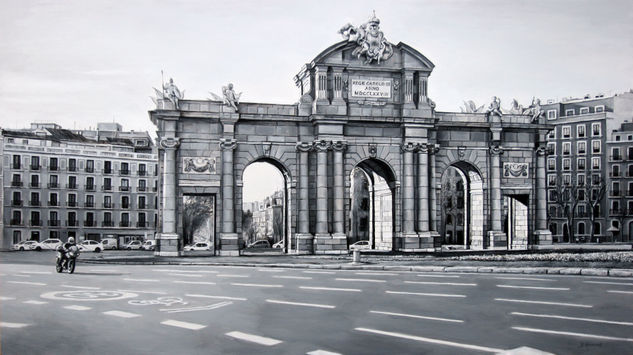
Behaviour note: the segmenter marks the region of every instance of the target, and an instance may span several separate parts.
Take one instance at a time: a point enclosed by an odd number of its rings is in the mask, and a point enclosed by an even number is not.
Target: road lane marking
[[[589,318],[572,317],[566,316],[555,315],[541,314],[535,314],[516,312],[512,312],[509,314],[513,315],[533,317],[544,318],[562,319],[569,320],[575,320],[582,321],[599,323],[612,324],[628,326],[633,326],[633,322],[612,321]]]
[[[460,278],[460,276],[458,275],[443,275],[425,274],[417,274],[418,277],[425,277],[442,278]]]
[[[173,320],[167,320],[162,322],[161,323],[161,324],[170,326],[183,328],[191,330],[199,330],[207,327],[204,325],[193,323],[179,321]]]
[[[161,280],[155,279],[139,279],[127,278],[122,279],[125,281],[138,282],[158,282]]]
[[[10,275],[14,277],[19,277],[30,278],[31,276],[32,275],[18,274],[12,274],[14,275]]]
[[[313,278],[311,277],[293,276],[288,276],[282,275],[284,276],[273,276],[273,278],[290,279],[311,280]]]
[[[564,306],[573,307],[587,308],[591,308],[594,306],[590,305],[580,304],[564,303],[558,302],[540,301],[524,300],[512,299],[498,298],[493,299],[496,301],[510,302],[523,303],[535,304],[552,305]]]
[[[227,301],[223,302],[222,302],[210,305],[202,306],[187,307],[179,308],[171,308],[160,309],[161,312],[172,313],[192,312],[199,311],[211,310],[223,307],[228,305],[233,304],[233,302]]]
[[[599,284],[619,285],[626,286],[633,286],[633,283],[625,283],[615,282],[597,281],[583,281],[584,283]]]
[[[464,321],[463,320],[451,319],[442,318],[426,316],[407,314],[389,312],[379,311],[375,311],[371,310],[370,313],[389,315],[403,317],[422,319],[433,320],[449,322],[463,323]]]
[[[118,290],[116,291],[123,292],[135,293],[139,293],[144,294],[142,293],[149,294],[157,294],[162,295],[166,294],[166,292],[158,291],[145,291],[127,290]]]
[[[83,311],[92,309],[93,308],[84,306],[76,305],[71,305],[69,306],[64,306],[63,308],[71,310]]]
[[[431,293],[424,293],[410,292],[390,291],[385,291],[386,293],[391,294],[413,295],[425,296],[438,297],[446,297],[459,298],[463,298],[467,297],[466,295],[454,294]]]
[[[401,274],[396,273],[378,272],[357,272],[354,274],[359,275],[363,275],[380,276],[398,276]]]
[[[503,349],[499,349],[475,345],[458,343],[444,340],[438,339],[429,338],[406,334],[400,333],[383,331],[374,329],[364,328],[354,328],[358,331],[388,336],[423,342],[443,345],[450,346],[472,350],[494,353],[500,353],[504,351]]]
[[[7,322],[0,321],[0,327],[7,328],[21,328],[31,325],[29,324],[19,323],[15,323]]]
[[[0,296],[0,301],[15,300],[15,298],[13,297]]]
[[[254,287],[260,287],[275,288],[279,288],[284,287],[283,285],[275,284],[260,284],[240,283],[232,283],[229,285],[235,286]]]
[[[342,354],[319,349],[317,350],[316,350],[306,353],[308,355],[342,355]]]
[[[241,332],[237,331],[233,331],[225,334],[226,335],[233,338],[245,341],[267,346],[273,346],[282,343],[282,341],[276,339],[255,335]]]
[[[303,273],[314,274],[336,274],[336,272],[332,271],[315,271],[305,270],[307,271],[302,271]]]
[[[280,304],[291,305],[308,307],[323,308],[331,309],[336,308],[336,306],[330,305],[319,304],[305,303],[295,302],[276,300],[268,299],[265,301],[271,303]]]
[[[257,271],[264,272],[271,272],[275,273],[284,272],[287,270],[283,269],[257,269]]]
[[[541,278],[520,277],[495,277],[496,279],[513,280],[517,280],[536,281],[544,281],[553,282],[558,280]]]
[[[609,290],[606,292],[612,293],[616,293],[629,294],[633,294],[633,291],[629,291],[615,290]]]
[[[231,274],[230,274],[218,274],[217,277],[235,278],[247,278],[251,276],[249,275]]]
[[[20,271],[20,273],[27,274],[52,274],[52,272],[48,271]]]
[[[549,334],[564,335],[596,339],[620,341],[633,342],[633,338],[623,338],[600,335],[597,335],[584,333],[580,333],[561,331],[541,329],[520,327],[512,327],[512,329],[530,332],[543,333]]]
[[[151,270],[157,272],[178,273],[191,273],[195,274],[200,273],[211,273],[215,274],[219,272],[218,271],[208,270],[201,270],[189,269],[191,270],[185,269],[153,269]]]
[[[498,287],[503,288],[507,288],[528,289],[541,290],[562,291],[569,291],[570,289],[571,288],[557,287],[546,287],[530,286],[526,286],[506,285],[495,285]]]
[[[368,282],[381,283],[385,283],[386,281],[387,280],[371,279],[360,279],[342,278],[337,278],[334,280],[338,281],[355,282]]]
[[[110,311],[102,312],[103,314],[117,317],[126,318],[133,318],[142,316],[138,314],[121,311],[119,311],[113,310],[115,311]]]
[[[173,283],[184,284],[205,285],[216,285],[216,283],[215,282],[203,281],[189,281],[175,280],[177,281],[173,281]]]
[[[198,298],[204,298],[219,299],[234,300],[245,301],[248,299],[246,298],[237,297],[221,296],[210,295],[192,294],[187,294],[184,296]]]
[[[339,288],[320,287],[299,286],[300,289],[315,290],[332,291],[351,292],[362,292],[362,290],[360,289]]]
[[[27,304],[40,305],[44,304],[48,304],[48,302],[43,301],[31,300],[27,300],[29,301],[24,301],[21,303]]]
[[[168,275],[172,276],[189,277],[201,277],[204,275],[196,274],[191,274],[173,273],[168,273]]]
[[[99,287],[93,287],[83,286],[65,285],[61,285],[61,287],[77,289],[97,290],[102,288]]]
[[[88,271],[93,272],[120,272],[119,270],[113,269],[91,269]]]
[[[422,281],[404,281],[404,283],[415,284],[436,285],[458,286],[477,286],[477,284],[473,283],[458,283],[442,282]]]
[[[9,283],[19,284],[30,285],[41,286],[45,286],[48,284],[44,283],[36,282],[18,281],[6,281]]]

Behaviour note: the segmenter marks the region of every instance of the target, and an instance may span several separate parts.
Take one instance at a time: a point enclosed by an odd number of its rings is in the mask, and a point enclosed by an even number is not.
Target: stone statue
[[[540,99],[536,99],[534,96],[531,105],[526,109],[523,112],[524,115],[528,115],[532,116],[531,122],[537,122],[539,118],[543,116],[545,111],[541,108],[540,103]]]
[[[174,105],[176,109],[179,109],[179,100],[183,99],[183,95],[178,88],[173,82],[173,78],[170,78],[169,83],[165,85],[164,83],[163,86],[163,91],[164,97],[170,100]]]
[[[501,106],[501,100],[497,97],[495,96],[494,95],[486,113],[486,116],[489,117],[492,115],[496,115],[500,117],[502,117]]]
[[[484,111],[484,105],[478,106],[477,106],[473,100],[463,101],[463,107],[460,107],[461,112],[464,113],[483,113]]]
[[[359,27],[355,27],[349,23],[342,27],[338,32],[350,42],[356,42],[358,45],[351,54],[360,59],[361,55],[365,57],[364,64],[370,64],[374,61],[379,64],[381,60],[388,60],[393,54],[393,49],[391,44],[387,41],[379,27],[380,21],[376,16],[374,11],[373,16],[365,23]]]
[[[218,101],[222,101],[226,105],[232,107],[237,113],[239,101],[242,93],[236,94],[233,88],[233,84],[229,82],[228,86],[223,86],[222,89],[223,96],[221,97],[212,92],[210,92],[212,99]]]
[[[519,115],[523,114],[524,110],[523,106],[519,104],[517,100],[513,98],[512,103],[512,107],[508,110],[506,111],[510,114],[519,114]]]

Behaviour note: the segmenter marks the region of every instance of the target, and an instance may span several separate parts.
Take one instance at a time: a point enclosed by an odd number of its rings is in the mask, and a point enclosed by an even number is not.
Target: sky
[[[120,122],[126,130],[155,131],[147,112],[152,109],[153,87],[160,88],[162,80],[172,79],[188,99],[208,99],[210,91],[220,95],[222,87],[231,81],[245,102],[278,103],[292,104],[298,101],[300,94],[292,79],[304,63],[309,62],[327,47],[343,39],[337,32],[346,22],[357,26],[367,21],[374,9],[386,38],[393,43],[404,42],[417,49],[436,65],[427,85],[439,111],[458,111],[464,100],[473,100],[479,105],[487,105],[493,95],[501,97],[503,107],[509,107],[513,97],[526,107],[535,95],[543,100],[602,93],[608,95],[633,89],[633,0],[538,0],[528,1],[506,0],[350,1],[247,0],[235,1],[196,0],[177,1],[155,0],[0,0],[0,128],[25,128],[32,122],[55,122],[66,128],[86,129],[95,127],[98,122]]]

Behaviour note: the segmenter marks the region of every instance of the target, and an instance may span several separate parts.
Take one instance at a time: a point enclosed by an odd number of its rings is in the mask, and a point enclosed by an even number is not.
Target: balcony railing
[[[76,184],[66,184],[66,188],[71,189],[77,189],[78,187],[78,185]]]
[[[110,191],[112,190],[112,186],[110,185],[103,185],[102,188],[103,191]]]
[[[87,220],[89,221],[84,221],[84,226],[87,227],[91,227],[96,226],[96,225],[95,221],[93,221]]]
[[[86,191],[95,191],[96,189],[96,185],[92,184],[94,185],[86,185],[85,188]]]
[[[42,225],[42,221],[40,220],[30,220],[30,225],[33,226],[40,226]]]
[[[52,165],[48,167],[48,170],[51,171],[55,171],[59,170],[58,166],[56,165]]]
[[[65,204],[69,207],[77,207],[78,205],[79,204],[75,201],[70,201]]]
[[[121,206],[122,209],[128,209],[130,208],[130,204],[129,203],[125,204],[122,203]]]
[[[77,170],[77,167],[75,166],[68,166],[68,171],[72,171],[73,172]]]
[[[41,204],[42,203],[38,200],[31,200],[30,202],[30,206],[40,206]]]
[[[11,167],[12,169],[16,169],[17,170],[21,169],[21,165],[19,164],[12,164]]]
[[[610,196],[613,197],[619,197],[621,195],[621,191],[619,190],[610,190]]]
[[[609,212],[610,215],[616,215],[616,216],[621,214],[624,211],[621,209],[610,209]]]
[[[93,202],[85,202],[84,205],[84,207],[89,208],[93,208],[95,207],[95,203]]]
[[[104,203],[102,204],[103,208],[114,208],[115,206],[115,204],[113,203]]]
[[[148,208],[147,206],[149,205],[145,204],[138,204],[137,208],[140,209],[146,209]]]
[[[120,186],[119,189],[119,191],[129,191],[130,189],[130,187],[128,186]]]
[[[141,192],[145,192],[147,190],[147,186],[138,186],[137,189],[137,191]]]
[[[114,226],[114,222],[112,221],[104,221],[101,223],[102,227],[112,227]]]
[[[120,221],[119,226],[122,227],[128,227],[130,226],[130,222],[128,221]]]
[[[620,155],[611,155],[610,158],[611,161],[618,161],[622,160],[622,156]]]
[[[58,206],[59,204],[59,202],[57,201],[48,201],[48,206]]]
[[[94,168],[92,167],[86,167],[85,170],[85,172],[90,173],[94,173]]]
[[[10,225],[14,225],[16,226],[23,225],[22,221],[19,219],[11,219],[10,221]]]
[[[78,221],[76,220],[67,220],[66,222],[66,226],[70,227],[74,227],[78,226]]]
[[[146,176],[147,172],[146,170],[140,170],[136,173],[138,173],[138,176]]]
[[[31,182],[29,185],[30,188],[38,188],[40,187],[40,183],[36,182]]]
[[[14,187],[21,187],[23,186],[23,182],[19,181],[11,181],[11,186]]]
[[[57,183],[49,183],[48,182],[47,187],[52,189],[56,188],[59,188],[59,184]]]
[[[128,175],[130,174],[130,170],[126,169],[121,169],[119,172],[120,175]]]
[[[150,225],[148,224],[150,223],[141,221],[136,223],[136,226],[140,228],[146,228]]]
[[[57,227],[55,226],[60,226],[60,220],[48,220],[48,226]]]
[[[42,166],[38,165],[30,165],[30,170],[40,170],[40,167]]]
[[[107,174],[112,174],[113,172],[113,170],[111,169],[104,169],[103,168],[102,173]]]

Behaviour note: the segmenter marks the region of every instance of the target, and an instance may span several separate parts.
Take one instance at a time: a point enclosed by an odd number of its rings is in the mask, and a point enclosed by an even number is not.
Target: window
[[[547,144],[547,152],[548,154],[555,155],[556,153],[556,143],[552,142],[548,143]]]
[[[104,164],[104,168],[103,172],[106,174],[111,174],[112,172],[112,162],[110,161],[105,161]]]
[[[32,188],[39,188],[40,186],[39,179],[39,175],[31,175],[31,179],[30,186]]]
[[[58,158],[52,157],[49,160],[49,170],[55,171],[58,170]]]
[[[39,170],[40,168],[40,158],[37,156],[32,156],[31,159],[31,164],[30,166],[31,170]]]
[[[77,163],[76,159],[72,158],[71,157],[68,161],[68,171],[76,171],[77,167]]]
[[[580,113],[581,115],[585,114],[589,114],[589,108],[587,107],[584,107],[580,108]]]
[[[563,170],[568,171],[571,169],[571,160],[572,159],[566,158],[562,160],[563,166]]]
[[[40,206],[40,197],[39,192],[31,192],[30,197],[30,205],[33,206]]]
[[[555,171],[556,169],[556,160],[553,158],[549,158],[548,161],[548,171]]]
[[[548,175],[548,186],[556,186],[556,175],[552,174]]]
[[[31,215],[30,224],[32,226],[41,226],[40,212],[38,211],[31,211]]]
[[[76,189],[77,187],[77,182],[76,184],[77,177],[75,176],[70,176],[69,175],[68,180],[67,188],[72,189]]]
[[[146,191],[147,189],[146,180],[142,179],[141,178],[138,182],[138,191]]]
[[[586,154],[586,142],[584,141],[581,141],[577,142],[577,153],[578,155],[582,155]]]
[[[585,199],[585,191],[583,189],[579,189],[578,192],[578,200],[580,201],[584,201]]]
[[[619,201],[615,200],[617,201],[612,201],[612,207],[611,205],[612,213],[619,213],[620,208]]]
[[[633,164],[629,164],[628,167],[628,172],[627,176],[629,177],[633,177]]]
[[[22,205],[22,203],[21,192],[17,191],[14,191],[12,195],[12,200],[11,204],[14,206],[18,206]]]
[[[103,204],[105,208],[113,208],[112,203],[111,196],[107,195],[105,196],[104,197]]]
[[[12,166],[13,169],[20,169],[21,167],[21,156],[19,155],[13,155]]]
[[[584,170],[586,169],[586,165],[585,158],[578,158],[577,161],[577,170]]]
[[[615,135],[615,141],[621,141],[621,136],[619,135]]]
[[[616,197],[620,195],[620,186],[619,182],[613,182],[612,187],[612,196],[616,196]]]
[[[120,173],[123,175],[129,175],[130,171],[129,170],[129,164],[126,162],[122,162],[121,165]]]
[[[611,151],[611,159],[614,160],[621,160],[620,149],[616,147],[613,147]]]
[[[600,106],[595,106],[594,108],[594,112],[596,113],[600,113],[605,111],[605,106],[603,105],[598,105]]]
[[[49,218],[48,225],[51,226],[59,226],[58,214],[57,211],[50,211],[49,214]]]
[[[601,162],[599,157],[593,157],[592,160],[592,169],[595,170],[600,170]]]
[[[594,234],[597,235],[601,234],[601,226],[600,222],[595,222],[594,225]],[[595,206],[598,207],[600,206]]]
[[[95,190],[95,186],[94,177],[90,177],[92,176],[86,178],[86,184],[85,189],[88,191],[93,191]]]
[[[145,209],[146,207],[146,197],[144,196],[139,196],[138,199],[138,209]]]
[[[49,193],[49,206],[58,206],[58,194],[56,193]]]
[[[147,170],[146,164],[139,164],[138,171],[138,175],[141,176],[145,176],[147,172],[146,168]]]
[[[58,176],[56,175],[50,175],[49,178],[49,182],[48,187],[51,188],[57,188],[59,187],[58,180]]]
[[[571,142],[563,142],[563,146],[562,153],[564,155],[570,155],[571,149]]]
[[[95,207],[95,202],[94,195],[86,195],[85,206],[86,207],[91,207],[89,208]]]
[[[21,175],[19,174],[14,174],[13,173],[12,178],[11,186],[16,187],[21,187],[22,185],[21,179]]]
[[[601,136],[601,124],[599,123],[592,123],[592,136]]]
[[[21,231],[17,230],[13,231],[13,243],[16,244],[20,242],[21,240]]]
[[[611,171],[611,176],[614,177],[619,177],[620,175],[620,166],[618,165],[613,165]]]
[[[554,128],[550,131],[549,131],[548,135],[548,139],[555,139],[556,137],[556,129]]]
[[[578,174],[577,177],[577,182],[579,186],[583,186],[585,183],[585,175],[583,174]]]
[[[548,110],[547,113],[547,118],[550,120],[556,119],[557,117],[557,110]]]
[[[85,171],[89,173],[95,172],[94,171],[94,160],[87,160],[86,163]]]
[[[583,123],[582,125],[578,125],[576,126],[577,130],[577,138],[584,138],[586,135],[585,127],[586,129],[586,127]]]
[[[562,138],[570,138],[571,134],[571,127],[569,126],[563,126],[562,129]]]
[[[67,195],[67,205],[71,207],[76,207],[77,205],[77,198],[76,194],[72,193]]]
[[[557,199],[557,194],[556,190],[550,190],[549,193],[549,201],[556,201]]]
[[[595,154],[600,154],[601,152],[601,141],[599,140],[593,140],[592,143],[592,153]]]
[[[566,109],[565,112],[565,116],[573,116],[575,114],[575,110],[573,109]]]
[[[22,223],[22,218],[21,211],[13,211],[12,214],[11,223],[9,224],[14,225],[21,225]]]
[[[111,226],[113,225],[112,220],[112,216],[111,212],[104,212],[103,216],[103,220],[102,225],[105,226]]]
[[[586,217],[586,208],[584,203],[579,203],[577,209],[578,209],[578,213],[579,217]]]
[[[130,226],[130,224],[129,213],[122,213],[121,216],[120,226],[122,227],[126,227]]]
[[[129,180],[127,179],[121,179],[120,186],[120,191],[129,191]]]
[[[628,150],[628,158],[629,160],[633,160],[633,147],[628,147],[627,152]]]
[[[582,235],[586,234],[585,229],[585,223],[583,222],[578,222],[578,234]]]
[[[121,199],[121,208],[126,208],[126,209],[130,207],[129,204],[129,196],[122,196]]]
[[[112,182],[111,178],[104,178],[103,183],[103,190],[106,191],[112,190]]]
[[[92,212],[87,212],[86,214],[85,221],[85,225],[89,226],[93,226],[95,223],[94,213]]]
[[[571,175],[569,174],[564,174],[563,177],[563,181],[564,185],[570,185],[571,183]]]
[[[137,226],[140,227],[147,227],[147,223],[146,214],[143,212],[139,213],[138,212]]]

